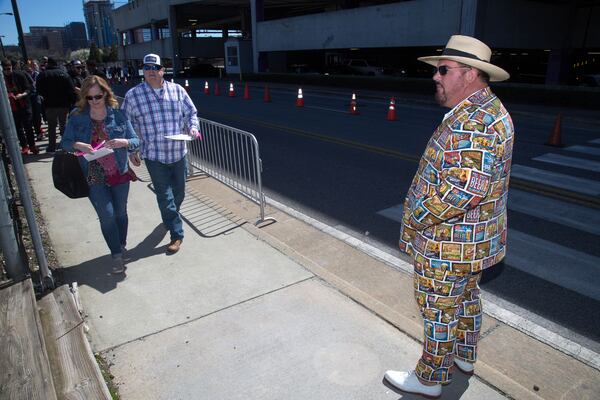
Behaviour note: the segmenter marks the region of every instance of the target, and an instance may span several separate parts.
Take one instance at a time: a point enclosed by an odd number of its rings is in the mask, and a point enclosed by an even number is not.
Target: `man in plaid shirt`
[[[132,163],[137,166],[141,163],[140,157],[144,160],[154,186],[158,205],[164,225],[170,232],[170,243],[167,248],[168,253],[174,253],[179,250],[184,236],[182,219],[179,211],[185,195],[185,182],[187,171],[186,155],[187,151],[185,140],[173,140],[164,136],[186,134],[194,138],[201,138],[198,128],[197,110],[184,88],[177,84],[163,80],[164,71],[160,57],[155,54],[146,54],[143,67],[145,80],[127,92],[122,107],[141,139],[140,154],[134,153],[130,158]]]

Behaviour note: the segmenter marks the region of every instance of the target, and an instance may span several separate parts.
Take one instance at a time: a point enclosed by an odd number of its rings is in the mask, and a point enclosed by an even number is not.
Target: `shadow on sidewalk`
[[[102,293],[105,293],[116,288],[118,282],[123,281],[126,276],[126,274],[114,275],[110,274],[111,268],[111,257],[108,253],[107,255],[95,258],[70,267],[65,266],[61,269],[62,277],[62,282],[70,284],[75,281],[80,285],[86,285],[93,288]],[[124,257],[126,264],[158,254],[165,254],[167,245],[156,247],[164,238],[167,231],[160,222],[147,237],[133,248],[127,250]],[[105,246],[104,242],[100,245]]]

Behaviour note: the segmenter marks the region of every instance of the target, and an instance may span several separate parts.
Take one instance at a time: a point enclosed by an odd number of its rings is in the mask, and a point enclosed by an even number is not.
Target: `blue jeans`
[[[128,226],[127,203],[130,184],[129,182],[113,186],[109,186],[102,184],[90,185],[89,198],[96,211],[99,218],[102,233],[113,257],[119,256],[122,252],[122,248],[126,243]]]
[[[186,156],[180,160],[170,164],[166,164],[156,161],[146,159],[145,163],[150,175],[155,192],[158,205],[164,226],[169,230],[171,240],[183,239],[184,236],[182,219],[179,211],[185,195],[185,186],[187,171],[187,167]]]

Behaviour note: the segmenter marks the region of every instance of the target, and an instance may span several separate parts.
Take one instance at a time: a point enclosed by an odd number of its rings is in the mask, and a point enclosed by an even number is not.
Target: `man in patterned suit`
[[[453,35],[441,55],[418,58],[434,67],[435,97],[440,105],[451,109],[431,137],[406,197],[399,245],[401,251],[408,253],[413,259],[415,297],[424,319],[424,346],[422,355],[414,371],[404,372],[390,370],[385,373],[386,380],[403,391],[420,394],[433,398],[440,397],[442,384],[450,383],[455,366],[465,374],[472,375],[477,354],[477,344],[482,316],[479,283],[482,270],[500,262],[505,255],[507,224],[506,207],[514,130],[510,115],[488,86],[488,81],[503,81],[510,77],[506,71],[490,63],[491,51],[487,45],[472,37]]]

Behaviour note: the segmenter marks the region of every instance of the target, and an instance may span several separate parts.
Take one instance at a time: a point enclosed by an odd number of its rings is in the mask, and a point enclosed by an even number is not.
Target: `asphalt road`
[[[399,209],[426,143],[446,111],[425,99],[398,100],[396,122],[386,121],[389,93],[370,93],[364,98],[358,92],[358,117],[347,114],[351,92],[304,89],[305,107],[295,108],[295,87],[271,88],[272,103],[263,103],[260,85],[251,86],[252,101],[243,100],[241,86],[235,98],[226,97],[225,84],[221,84],[222,97],[203,95],[198,81],[191,94],[199,110],[199,116],[252,132],[257,137],[263,162],[263,182],[267,195],[312,217],[378,246],[397,256],[398,222]],[[485,272],[482,286],[488,292],[507,301],[508,307],[541,325],[600,353],[600,213],[598,209],[557,198],[550,198],[525,190],[511,188],[509,203],[509,248],[505,262]],[[515,123],[516,135],[513,164],[533,169],[524,172],[539,171],[564,174],[560,181],[579,181],[583,190],[593,190],[582,197],[597,200],[594,184],[600,182],[600,119],[584,112],[565,112],[561,136],[567,147],[560,149],[544,145],[555,122],[556,110],[533,106],[507,105]]]

